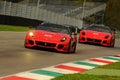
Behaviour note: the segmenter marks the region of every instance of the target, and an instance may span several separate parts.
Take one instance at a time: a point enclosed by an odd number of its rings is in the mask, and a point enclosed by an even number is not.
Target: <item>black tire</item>
[[[113,39],[112,41],[111,39],[110,46],[112,48],[113,48],[115,44],[115,39]]]
[[[76,49],[77,43],[76,41],[74,44],[74,49],[72,53],[76,53]]]
[[[70,54],[71,52],[70,48],[71,50],[71,39],[69,42],[68,48],[68,52],[66,53]]]

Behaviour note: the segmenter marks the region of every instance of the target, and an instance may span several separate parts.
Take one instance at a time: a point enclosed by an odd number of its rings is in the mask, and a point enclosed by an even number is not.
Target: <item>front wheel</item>
[[[68,52],[66,53],[71,53],[71,41],[70,39],[68,46]]]
[[[115,39],[113,40],[111,40],[110,45],[111,48],[113,48],[115,44]]]
[[[76,48],[77,44],[75,41],[73,48],[74,46],[74,49],[72,53],[75,53],[76,52]]]

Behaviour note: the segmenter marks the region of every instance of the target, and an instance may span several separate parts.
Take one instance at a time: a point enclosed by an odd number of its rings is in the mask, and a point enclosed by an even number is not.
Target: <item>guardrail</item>
[[[40,20],[54,23],[61,24],[67,24],[75,26],[78,26],[79,28],[83,27],[80,25],[82,25],[82,21],[79,19],[68,17],[61,14],[58,14],[47,10],[41,9],[39,6],[39,8],[35,6],[22,5],[22,4],[15,3],[4,1],[0,1],[0,14],[3,15],[15,16],[27,18],[32,19]]]
[[[0,14],[3,15],[16,16],[26,18],[40,20],[54,23],[61,24],[66,24],[75,26],[79,26],[77,27],[80,28],[82,27],[82,23],[83,23],[81,19],[84,17],[82,16],[87,16],[92,15],[90,14],[95,14],[95,13],[105,9],[106,5],[107,4],[104,4],[94,8],[85,10],[84,13],[84,15],[83,14],[82,10],[78,15],[76,13],[76,16],[72,17],[71,17],[67,15],[76,11],[81,10],[81,7],[79,7],[69,12],[63,14],[59,14],[51,11],[49,11],[46,9],[41,8],[40,4],[39,6],[30,6],[26,4],[22,4],[9,2],[5,1],[0,1]]]
[[[103,4],[99,6],[89,10],[85,10],[84,13],[84,17],[86,17],[96,13],[101,11],[105,10],[106,6],[106,4]],[[83,13],[80,14],[75,17],[79,18],[82,18],[83,14]]]

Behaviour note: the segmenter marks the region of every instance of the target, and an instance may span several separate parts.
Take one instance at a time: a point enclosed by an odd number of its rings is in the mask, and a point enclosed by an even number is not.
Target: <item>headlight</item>
[[[61,42],[64,42],[66,39],[66,37],[63,37],[61,40]]]
[[[29,32],[29,36],[32,37],[34,37],[34,33],[33,32]]]
[[[82,32],[82,35],[85,35],[85,32]]]
[[[109,38],[109,35],[107,35],[106,34],[105,39]]]

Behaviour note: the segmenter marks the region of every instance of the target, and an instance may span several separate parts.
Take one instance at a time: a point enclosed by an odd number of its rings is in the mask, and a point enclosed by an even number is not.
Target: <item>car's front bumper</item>
[[[103,46],[110,46],[110,44],[111,40],[109,39],[102,39],[92,38],[84,37],[80,37],[79,39],[79,43],[86,43],[87,42],[88,43],[99,44]]]
[[[28,39],[30,40],[25,40],[25,42],[24,46],[27,47],[31,48],[36,47],[47,48],[57,50],[59,52],[68,52],[68,49],[69,43],[60,43],[62,42],[58,43],[52,42],[47,42],[36,40]]]

